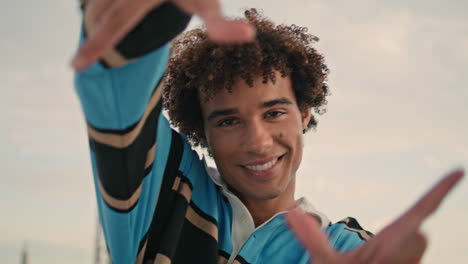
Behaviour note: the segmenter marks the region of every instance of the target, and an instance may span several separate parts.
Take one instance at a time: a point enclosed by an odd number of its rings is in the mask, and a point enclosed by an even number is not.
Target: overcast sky
[[[335,222],[350,215],[357,218],[364,227],[375,232],[406,209],[443,174],[455,167],[468,167],[468,83],[468,2],[463,0],[390,1],[364,0],[349,1],[327,0],[292,0],[282,4],[278,1],[256,0],[223,1],[225,13],[232,16],[239,15],[245,7],[257,7],[276,22],[305,26],[321,39],[316,48],[324,54],[331,71],[329,82],[332,93],[328,100],[327,113],[319,117],[318,129],[306,135],[305,155],[298,176],[297,196],[305,196]],[[92,263],[96,218],[96,211],[84,122],[72,84],[72,72],[67,64],[76,46],[80,21],[77,1],[50,0],[38,1],[17,0],[4,2],[0,11],[0,73],[0,125],[0,207],[3,211],[0,222],[0,264],[18,264],[21,249],[26,242],[29,252],[30,264],[61,263]],[[463,226],[468,220],[468,184],[465,180],[448,198],[437,213],[427,221],[424,228],[430,239],[430,245],[423,263],[468,263],[468,230]]]

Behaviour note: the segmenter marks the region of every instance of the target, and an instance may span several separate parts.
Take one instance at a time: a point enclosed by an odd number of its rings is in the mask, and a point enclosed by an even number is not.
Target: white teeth
[[[277,158],[264,164],[258,165],[244,166],[247,168],[251,170],[257,171],[261,171],[269,169],[274,165],[275,165],[278,160],[278,158]]]

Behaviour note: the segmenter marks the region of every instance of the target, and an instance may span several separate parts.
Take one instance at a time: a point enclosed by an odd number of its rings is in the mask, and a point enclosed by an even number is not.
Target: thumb
[[[312,217],[299,209],[293,209],[286,214],[286,219],[288,224],[291,228],[293,232],[301,243],[307,249],[311,256],[311,258],[315,264],[330,264],[335,262],[334,259],[335,255],[329,244],[328,239],[322,231],[318,222]]]
[[[201,17],[206,26],[208,36],[212,41],[220,43],[243,43],[252,41],[255,36],[255,29],[249,23],[236,20],[227,20],[222,14],[219,0],[195,0],[191,1],[171,0],[187,12],[195,14]]]
[[[211,40],[220,43],[243,43],[252,41],[255,35],[255,30],[251,25],[246,22],[238,20],[227,20],[220,16],[216,16],[212,17],[206,17],[205,22],[207,30],[208,35]]]

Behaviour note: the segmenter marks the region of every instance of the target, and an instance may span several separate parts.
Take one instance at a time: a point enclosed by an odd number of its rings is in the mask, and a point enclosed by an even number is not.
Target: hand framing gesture
[[[444,198],[451,189],[457,184],[464,174],[464,170],[458,170],[451,173],[445,177],[428,192],[412,207],[405,213],[358,249],[345,253],[338,253],[333,251],[330,247],[325,234],[321,231],[317,222],[311,217],[296,209],[289,212],[286,217],[289,224],[300,241],[310,253],[314,264],[372,264],[376,263],[381,264],[410,264],[419,263],[425,250],[427,243],[427,239],[420,233],[420,228],[423,221],[437,209]]]
[[[85,19],[92,21],[94,25],[93,31],[89,33],[86,41],[72,60],[72,67],[77,70],[82,70],[99,58],[106,50],[113,47],[120,40],[150,11],[156,7],[168,1],[169,0],[82,0],[86,6]],[[244,22],[238,21],[229,21],[223,18],[218,0],[173,0],[172,2],[188,13],[199,15],[202,18],[206,25],[208,36],[214,41],[224,43],[239,43],[246,42],[252,39],[254,35],[254,29]]]

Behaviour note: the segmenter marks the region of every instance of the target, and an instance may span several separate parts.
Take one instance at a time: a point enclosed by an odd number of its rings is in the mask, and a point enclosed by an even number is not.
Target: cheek
[[[205,131],[206,135],[208,146],[214,157],[219,157],[221,158],[227,155],[233,151],[235,144],[235,138],[231,138],[228,134],[220,132],[214,131]]]
[[[294,118],[290,119],[287,123],[283,125],[284,130],[282,130],[279,134],[279,138],[283,139],[284,140],[288,140],[290,145],[297,147],[298,146],[303,146],[303,123],[299,115]]]
[[[297,171],[300,165],[302,160],[303,150],[303,144],[304,146],[302,133],[298,133],[300,134],[296,134],[294,138],[295,138],[293,143],[292,144],[293,152],[292,150],[291,161],[291,170],[294,175],[296,171]]]
[[[288,125],[286,130],[281,131],[278,136],[279,142],[283,142],[282,144],[287,145],[291,152],[291,164],[296,170],[301,161],[302,157],[303,150],[304,144],[304,140],[303,136],[302,129],[301,123],[294,122]]]

